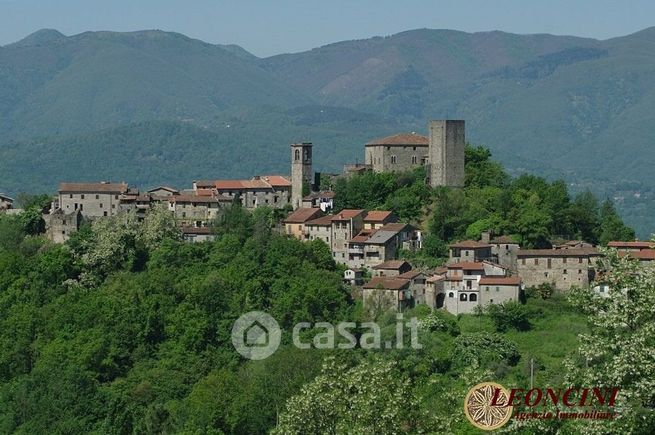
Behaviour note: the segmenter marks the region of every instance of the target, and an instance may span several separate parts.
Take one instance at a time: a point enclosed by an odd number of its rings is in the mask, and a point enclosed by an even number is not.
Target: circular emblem
[[[254,360],[260,360],[266,358],[274,353],[277,349],[280,343],[281,337],[281,331],[275,319],[266,313],[258,311],[252,311],[242,315],[236,320],[233,326],[231,336],[233,344],[237,352],[246,358]]]
[[[464,411],[467,418],[473,425],[480,429],[488,431],[498,429],[507,423],[512,416],[513,406],[506,406],[508,401],[509,395],[508,391],[501,385],[493,382],[485,382],[477,385],[470,389],[465,398],[464,405]]]

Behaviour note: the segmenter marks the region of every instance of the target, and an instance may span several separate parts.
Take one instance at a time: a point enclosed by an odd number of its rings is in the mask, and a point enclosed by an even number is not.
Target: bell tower
[[[313,175],[312,168],[312,143],[307,142],[291,144],[291,203],[294,209],[301,207],[303,195],[303,187],[307,186],[311,189]]]

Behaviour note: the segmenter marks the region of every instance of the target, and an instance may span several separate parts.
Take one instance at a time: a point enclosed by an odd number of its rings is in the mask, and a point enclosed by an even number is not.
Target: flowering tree
[[[581,335],[578,356],[567,360],[567,381],[572,385],[592,386],[601,388],[616,386],[620,388],[615,410],[619,415],[615,421],[580,421],[580,431],[588,433],[655,433],[655,320],[655,265],[645,266],[627,257],[620,258],[615,251],[608,250],[602,268],[606,272],[601,275],[602,281],[610,287],[607,297],[602,297],[591,289],[580,289],[573,292],[570,298],[572,303],[588,316],[589,332]]]

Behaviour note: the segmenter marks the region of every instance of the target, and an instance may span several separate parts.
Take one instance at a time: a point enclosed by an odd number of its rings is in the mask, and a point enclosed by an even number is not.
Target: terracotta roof
[[[373,267],[373,269],[392,270],[398,270],[404,266],[410,266],[408,265],[410,264],[403,260],[389,260]]]
[[[448,268],[444,266],[442,266],[435,268],[432,272],[436,274],[443,274],[447,273]]]
[[[278,175],[268,175],[264,176],[260,176],[261,179],[267,182],[272,186],[277,187],[289,187],[291,186],[291,182],[286,178],[282,176]],[[254,180],[257,177],[253,177]]]
[[[569,249],[522,249],[518,251],[517,256],[520,257],[570,257],[593,256],[601,255],[596,248],[571,248]]]
[[[369,211],[364,218],[365,223],[366,222],[383,222],[385,221],[391,217],[393,213],[390,211]]]
[[[359,232],[356,236],[352,238],[349,242],[362,243],[367,242],[370,237],[378,231],[379,230],[374,230],[366,229],[368,230],[363,230]]]
[[[283,221],[286,223],[304,223],[320,216],[322,212],[320,208],[299,208],[292,213]]]
[[[85,192],[100,193],[125,193],[128,189],[128,185],[125,183],[60,183],[59,188],[59,192],[65,193],[72,192],[87,193]]]
[[[343,210],[338,213],[334,215],[332,215],[332,220],[334,221],[345,220],[349,220],[360,215],[365,212],[363,211],[365,210],[357,209],[354,210],[350,209],[345,209],[347,210]]]
[[[180,192],[176,189],[168,186],[157,186],[157,187],[150,189],[146,192],[151,193],[158,190],[164,190],[168,191],[172,193],[176,193]]]
[[[381,230],[386,231],[397,232],[395,233],[405,230],[406,228],[413,229],[414,229],[414,227],[408,224],[402,223],[388,223],[384,225],[384,226],[379,229]]]
[[[624,256],[628,256],[635,259],[644,260],[655,260],[655,249],[644,249],[639,251],[623,252],[619,252],[619,256],[623,257]]]
[[[451,248],[462,248],[466,249],[466,248],[470,249],[485,248],[492,247],[492,245],[472,240],[465,240],[463,241],[457,242],[450,245],[448,246]]]
[[[397,276],[400,278],[409,279],[413,279],[422,274],[424,273],[418,270],[412,270],[403,273]]]
[[[428,137],[414,133],[401,133],[395,135],[389,136],[382,138],[376,139],[366,143],[366,146],[387,145],[400,145],[423,146],[428,146],[429,142]]]
[[[165,196],[161,199],[171,202],[190,203],[215,203],[219,202],[219,198],[211,196],[184,195],[173,195],[169,196]]]
[[[390,278],[388,277],[374,277],[368,282],[364,284],[363,288],[368,289],[375,289],[381,287],[388,290],[401,290],[409,285],[409,280],[395,277]]]
[[[193,183],[199,188],[211,188],[215,187],[215,184],[216,180],[194,180]]]
[[[445,280],[445,276],[441,275],[435,275],[428,277],[426,280],[426,282],[432,283],[433,282],[442,281],[440,280]]]
[[[484,270],[484,263],[480,262],[461,262],[457,263],[454,263],[447,266],[450,269],[477,270]]]
[[[620,241],[610,241],[607,245],[608,247],[619,248],[638,248],[640,249],[655,248],[655,242],[645,241],[632,241],[628,242]]]
[[[452,276],[450,277],[445,277],[445,281],[454,281],[456,282],[464,280],[462,276]]]
[[[330,226],[331,226],[333,216],[329,215],[328,215],[309,221],[305,222],[305,225]]]
[[[520,285],[522,281],[520,277],[516,276],[510,277],[482,277],[479,281],[479,285]]]
[[[195,193],[196,195],[201,196],[211,196],[213,195],[213,191],[212,189],[200,188],[195,191]]]

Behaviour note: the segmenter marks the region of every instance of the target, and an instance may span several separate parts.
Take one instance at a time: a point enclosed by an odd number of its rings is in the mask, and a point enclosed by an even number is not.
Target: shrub
[[[504,332],[511,328],[521,331],[526,331],[530,329],[531,325],[528,318],[528,311],[525,306],[517,302],[510,301],[500,305],[489,305],[487,311],[495,327],[498,332]]]

